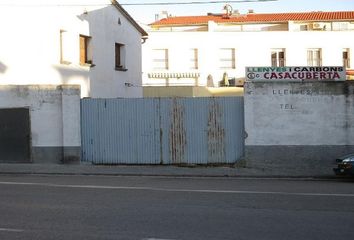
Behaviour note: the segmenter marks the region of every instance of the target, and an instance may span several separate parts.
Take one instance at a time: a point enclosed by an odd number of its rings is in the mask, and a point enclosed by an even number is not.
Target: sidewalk
[[[289,171],[282,172],[269,170],[249,168],[225,166],[199,166],[187,167],[155,165],[104,165],[95,165],[84,163],[79,164],[0,164],[0,174],[37,174],[68,175],[96,175],[119,176],[159,176],[182,177],[243,177],[266,178],[288,178],[332,178],[335,176],[329,175],[314,176],[310,174],[300,174]]]

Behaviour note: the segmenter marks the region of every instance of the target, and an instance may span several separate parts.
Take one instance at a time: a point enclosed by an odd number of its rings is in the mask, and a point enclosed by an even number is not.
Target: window
[[[310,66],[321,66],[322,64],[322,58],[321,49],[308,49],[307,52],[307,65]]]
[[[349,30],[349,23],[347,22],[333,22],[332,25],[333,30],[336,31],[345,31]]]
[[[115,69],[118,70],[126,70],[125,65],[125,45],[120,43],[115,43]]]
[[[346,49],[343,49],[343,54],[342,52],[343,60],[343,66],[346,68],[350,68],[350,51],[347,47]]]
[[[219,50],[219,54],[220,68],[223,69],[235,69],[235,49],[233,48],[223,48]]]
[[[285,65],[285,49],[272,49],[271,52],[271,66],[274,67],[284,67]]]
[[[190,49],[189,52],[190,60],[189,58],[190,67],[188,68],[193,69],[198,69],[198,49]]]
[[[153,49],[153,69],[156,70],[166,70],[169,68],[169,64],[168,59],[169,58],[168,53],[168,49]]]
[[[68,60],[70,59],[69,52],[69,44],[68,35],[67,31],[63,30],[60,30],[60,63],[63,64],[68,64],[72,63]]]
[[[82,35],[80,35],[80,65],[88,65],[86,64],[92,65],[92,52],[91,41],[91,37]]]
[[[308,31],[308,24],[301,24],[300,27],[300,31]]]

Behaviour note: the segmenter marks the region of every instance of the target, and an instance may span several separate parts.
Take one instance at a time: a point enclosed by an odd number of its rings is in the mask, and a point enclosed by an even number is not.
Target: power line
[[[206,1],[202,2],[200,1],[182,2],[168,2],[150,3],[120,3],[120,5],[125,6],[145,6],[164,5],[195,5],[200,4],[198,5],[205,4],[211,4],[230,3],[251,3],[264,2],[268,2],[279,1],[277,0],[240,0],[238,1]]]
[[[205,4],[236,3],[255,3],[270,2],[279,1],[277,0],[232,0],[230,1],[203,1],[175,2],[159,2],[131,3],[119,3],[120,5],[125,6],[154,6],[173,5],[200,5]],[[75,7],[86,6],[107,6],[111,4],[98,3],[96,4],[65,4],[55,3],[49,4],[51,3],[42,4],[44,3],[38,4],[29,4],[23,3],[25,4],[19,3],[14,2],[12,3],[0,3],[0,6],[33,6],[31,7],[38,6],[43,6],[41,7],[50,6],[64,7],[67,6]]]

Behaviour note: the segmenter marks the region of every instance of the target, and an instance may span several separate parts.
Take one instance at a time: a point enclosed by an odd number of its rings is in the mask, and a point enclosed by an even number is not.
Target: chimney
[[[166,11],[162,11],[161,13],[157,14],[155,14],[155,21],[161,20],[162,19],[167,18],[172,15],[168,15],[168,12]]]
[[[248,12],[248,14],[254,14],[254,10],[253,9],[249,9]]]
[[[164,18],[168,18],[168,16],[169,16],[167,11],[162,11],[160,15],[161,19]]]
[[[239,10],[234,10],[232,14],[234,16],[239,16],[240,14]]]

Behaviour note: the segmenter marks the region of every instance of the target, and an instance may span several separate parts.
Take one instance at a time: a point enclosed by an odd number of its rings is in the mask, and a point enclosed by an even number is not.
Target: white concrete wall
[[[13,84],[21,85],[32,84],[81,84],[81,97],[142,97],[141,80],[141,33],[107,0],[61,0],[59,5],[57,0],[38,1],[3,1],[0,10],[0,85]],[[94,67],[83,66],[79,65],[79,34],[92,36],[92,51]],[[116,71],[114,58],[115,50],[114,45],[116,41],[126,45],[126,72]],[[67,37],[63,51],[65,58],[71,64],[60,64],[60,30],[66,30]],[[125,87],[126,82],[130,83],[136,87]],[[117,24],[120,18],[121,24]]]
[[[62,132],[62,146],[64,147],[81,146],[81,137],[80,130],[81,126],[80,107],[80,99],[78,93],[78,88],[71,85],[62,85],[58,90],[62,91],[61,92],[61,102]]]
[[[66,157],[65,152],[63,156],[63,150],[69,149],[70,157],[80,158],[81,137],[80,130],[80,86],[76,85],[28,85],[18,86],[0,86],[0,108],[19,108],[24,107],[29,108],[30,114],[31,141],[32,157],[34,162],[40,161],[51,162],[56,162],[60,161]],[[48,159],[39,159],[43,155],[48,156]]]
[[[225,70],[219,68],[219,63],[218,50],[221,48],[236,48],[236,69],[226,70],[229,77],[244,78],[246,66],[271,66],[271,49],[276,48],[284,48],[286,51],[286,66],[307,66],[307,48],[322,48],[322,66],[342,66],[342,52],[343,48],[349,48],[351,55],[352,69],[354,60],[354,31],[301,31],[290,32],[286,31],[254,32],[166,32],[150,31],[147,43],[143,45],[143,85],[151,85],[158,80],[148,78],[148,73],[153,72],[151,53],[152,49],[160,49],[164,48],[169,49],[170,72],[179,72],[189,71],[184,63],[189,60],[184,53],[185,49],[194,48],[199,49],[199,69],[195,71],[202,73],[199,81],[200,85],[206,85],[207,81],[207,77],[210,73],[213,77],[215,86],[221,79]]]
[[[354,85],[346,87],[345,82],[337,82],[279,83],[275,82],[265,83],[261,83],[251,82],[246,84],[245,95],[245,123],[247,135],[246,144],[255,146],[260,145],[328,145],[354,145]]]
[[[247,166],[272,170],[276,174],[290,173],[301,176],[308,175],[334,175],[332,169],[335,164],[335,158],[354,152],[354,82],[350,81],[342,82],[306,82],[300,83],[278,82],[245,82],[245,128],[246,134],[245,145]]]

